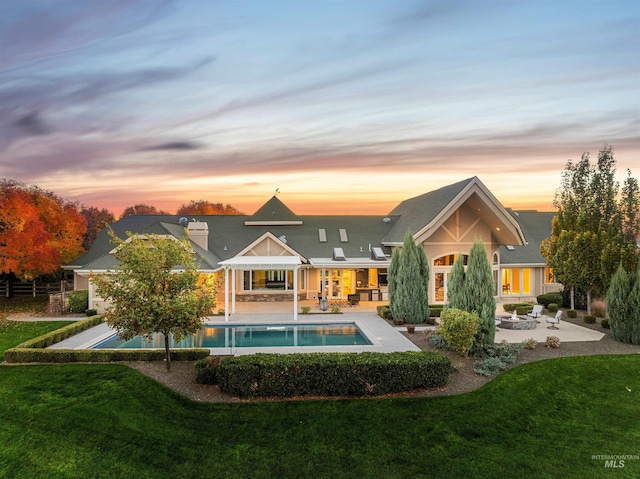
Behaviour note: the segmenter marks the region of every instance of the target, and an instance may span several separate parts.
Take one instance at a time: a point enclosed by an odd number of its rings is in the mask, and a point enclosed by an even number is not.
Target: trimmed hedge
[[[393,319],[389,305],[380,305],[376,307],[378,316],[382,317],[384,319],[389,320]],[[437,305],[429,305],[430,313],[430,317],[439,317],[445,305],[439,304]],[[426,322],[432,325],[432,322],[429,322],[427,318]]]
[[[45,349],[50,346],[99,324],[103,322],[102,316],[97,315],[74,323],[46,334],[21,343],[17,347],[9,349],[4,352],[4,361],[8,363],[29,363],[33,362],[50,363],[97,362],[128,361],[152,361],[165,360],[165,349],[159,350],[79,350],[57,349]],[[209,349],[180,349],[170,351],[172,360],[179,360],[190,361],[200,359],[210,355]]]
[[[555,303],[549,303],[549,304],[547,307],[547,308],[550,313],[554,313],[558,312],[559,308],[559,305]]]
[[[148,350],[125,349],[117,350],[102,349],[84,350],[55,349],[13,348],[4,352],[5,362],[12,363],[96,363],[126,361],[162,361],[166,358],[164,349]],[[176,349],[170,351],[171,361],[194,361],[210,355],[209,349]]]
[[[367,352],[362,353],[256,354],[225,358],[219,361],[209,360],[199,362],[197,368],[198,381],[217,381],[222,392],[242,398],[253,398],[259,396],[279,396],[283,397],[308,395],[331,396],[358,396],[377,395],[407,391],[420,388],[437,388],[447,384],[452,368],[450,359],[442,354],[434,351],[385,353]]]
[[[503,309],[507,312],[513,313],[515,310],[517,314],[525,314],[532,311],[534,304],[530,302],[523,303],[507,303],[503,304]],[[523,310],[525,312],[519,312]]]
[[[594,315],[584,315],[583,317],[583,321],[588,324],[595,324],[596,322],[596,316]]]
[[[76,322],[59,329],[38,337],[32,339],[18,345],[17,348],[46,348],[52,345],[86,330],[103,322],[102,316],[97,315]]]
[[[562,293],[558,292],[554,292],[552,293],[548,293],[537,296],[537,303],[544,305],[547,310],[550,303],[556,303],[561,308],[563,304],[563,298]]]
[[[70,309],[72,313],[84,313],[88,308],[88,290],[78,290],[70,293],[68,299]]]
[[[573,309],[570,309],[566,311],[567,317],[570,318],[574,319],[577,318],[577,311]]]

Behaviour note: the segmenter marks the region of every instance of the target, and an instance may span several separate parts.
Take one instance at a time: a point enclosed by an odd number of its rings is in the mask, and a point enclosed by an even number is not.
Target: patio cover
[[[229,297],[229,270],[232,270],[232,312],[235,313],[236,300],[235,293],[235,270],[290,270],[294,271],[293,278],[293,304],[293,312],[294,320],[298,320],[297,316],[298,296],[297,292],[298,288],[298,276],[297,271],[302,263],[299,256],[238,256],[218,263],[225,269],[225,321],[229,321],[228,295]]]

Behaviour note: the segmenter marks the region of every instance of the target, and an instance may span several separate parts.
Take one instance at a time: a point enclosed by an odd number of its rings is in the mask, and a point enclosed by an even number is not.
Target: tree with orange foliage
[[[82,241],[86,228],[86,222],[74,204],[66,202],[54,194],[33,186],[29,186],[10,180],[0,181],[0,274],[14,275],[19,278],[29,280],[58,270],[61,266],[83,253]]]
[[[163,210],[158,210],[155,206],[144,204],[138,204],[125,208],[123,212],[120,217],[120,219],[124,218],[128,216],[139,215],[168,215],[171,214]]]
[[[113,213],[106,209],[99,209],[95,207],[87,207],[83,205],[80,212],[87,222],[87,227],[82,246],[85,250],[89,250],[97,237],[98,233],[106,226],[114,222],[115,220]]]
[[[197,214],[204,215],[241,215],[245,214],[229,204],[224,205],[221,203],[214,203],[204,200],[200,200],[196,201],[192,200],[189,204],[181,206],[177,211],[176,215],[193,215]]]

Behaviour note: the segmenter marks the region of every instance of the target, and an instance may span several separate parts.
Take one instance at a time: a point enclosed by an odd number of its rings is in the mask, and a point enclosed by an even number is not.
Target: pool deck
[[[237,303],[236,313],[232,314],[229,321],[225,323],[224,316],[209,316],[204,323],[225,325],[242,324],[263,324],[355,323],[373,344],[356,346],[295,347],[261,348],[210,348],[212,355],[231,355],[252,354],[258,352],[275,352],[282,353],[305,352],[351,352],[374,351],[380,352],[415,351],[420,349],[403,335],[406,327],[394,327],[376,314],[376,306],[383,303],[370,302],[351,307],[342,307],[340,315],[320,311],[317,302],[300,301],[299,307],[306,306],[312,307],[309,314],[299,314],[297,323],[293,319],[292,302],[264,303]],[[547,336],[557,336],[562,342],[585,341],[599,341],[605,334],[561,320],[557,330],[548,329],[548,325],[543,316],[534,330],[509,330],[497,328],[495,339],[497,343],[504,340],[510,343],[519,343],[527,339],[532,338],[543,343]],[[86,349],[116,334],[104,323],[51,346],[52,349]],[[416,326],[416,332],[434,328],[424,325]]]
[[[419,351],[418,347],[387,322],[375,314],[375,310],[353,312],[349,311],[338,314],[325,313],[317,314],[299,314],[297,322],[293,321],[293,314],[291,310],[287,315],[286,308],[282,305],[266,308],[262,305],[261,312],[247,311],[254,308],[243,308],[245,312],[233,314],[228,322],[224,321],[224,316],[213,316],[206,319],[205,324],[216,325],[286,324],[316,324],[355,323],[372,344],[368,345],[307,347],[220,348],[209,348],[212,355],[241,355],[258,353],[333,352],[356,352],[373,351],[378,352]],[[52,349],[86,349],[114,335],[116,333],[104,323],[51,346]],[[272,309],[266,313],[264,309]]]

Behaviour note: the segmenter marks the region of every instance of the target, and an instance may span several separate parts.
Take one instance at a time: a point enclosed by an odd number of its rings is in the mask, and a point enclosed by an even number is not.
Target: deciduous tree
[[[76,205],[66,202],[54,194],[33,186],[29,186],[10,180],[3,180],[0,184],[0,273],[12,274],[20,278],[29,280],[53,272],[82,253],[82,239],[86,226],[85,220],[79,213]]]
[[[96,207],[90,207],[82,206],[80,212],[85,219],[87,224],[87,228],[83,240],[83,248],[88,251],[99,233],[105,226],[114,222],[115,220],[113,213],[106,209],[99,209]]]
[[[245,214],[229,204],[214,203],[204,200],[200,200],[196,201],[192,200],[189,204],[183,205],[178,209],[176,214],[181,215],[194,215],[198,214],[205,215],[240,215]]]
[[[615,161],[612,148],[606,145],[600,152],[595,166],[590,165],[589,153],[584,153],[580,161],[576,164],[569,160],[563,173],[561,185],[554,200],[558,213],[553,221],[551,237],[541,243],[541,251],[557,280],[571,290],[571,309],[575,308],[573,290],[577,287],[587,292],[587,309],[590,314],[592,293],[602,294],[607,291],[612,276],[621,262],[627,271],[635,270],[638,263],[638,255],[635,243],[640,231],[640,196],[637,182],[629,171],[622,190],[622,197],[618,195],[619,185],[615,180]]]
[[[119,219],[129,216],[138,215],[167,215],[171,213],[169,213],[163,210],[158,210],[155,206],[144,204],[135,204],[124,209]]]
[[[181,241],[155,236],[129,236],[128,240],[122,240],[112,233],[112,240],[116,248],[115,255],[120,264],[114,271],[92,278],[98,295],[112,302],[104,313],[107,323],[116,330],[122,338],[129,339],[137,335],[149,336],[157,332],[164,336],[167,370],[170,370],[170,339],[172,334],[176,341],[195,333],[202,325],[202,318],[212,313],[215,303],[216,287],[209,275],[204,281],[196,267],[192,249],[185,237]]]

